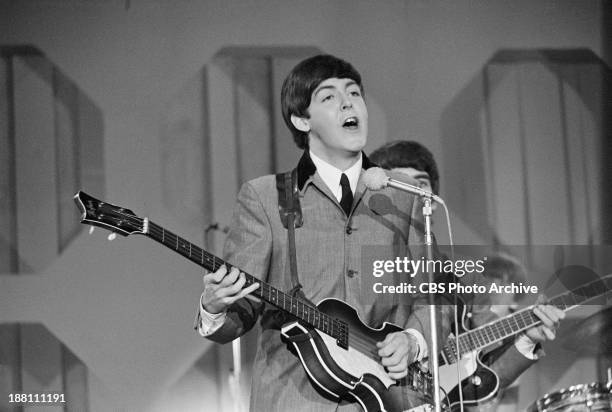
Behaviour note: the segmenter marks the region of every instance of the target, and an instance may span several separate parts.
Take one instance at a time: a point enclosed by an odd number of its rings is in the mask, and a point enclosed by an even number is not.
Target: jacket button
[[[358,272],[355,270],[349,269],[347,272],[347,276],[351,278],[352,278],[356,275],[357,275]]]
[[[348,235],[352,234],[353,229],[351,227],[347,227],[346,230],[346,234]]]

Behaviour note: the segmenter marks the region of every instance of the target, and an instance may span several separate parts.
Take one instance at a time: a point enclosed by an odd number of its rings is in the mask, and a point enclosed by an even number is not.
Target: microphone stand
[[[438,347],[437,336],[437,325],[435,299],[433,294],[429,293],[430,336],[431,340],[431,345],[429,355],[431,362],[433,381],[434,409],[437,412],[441,412],[440,382],[439,373]],[[424,204],[422,211],[425,221],[425,233],[426,257],[428,262],[433,261],[433,238],[431,230],[432,200],[430,196],[422,195]],[[434,275],[430,265],[428,265],[428,281],[431,285],[434,281]]]
[[[242,394],[240,389],[241,379],[241,338],[239,337],[232,341],[232,367],[230,370],[228,378],[229,390],[232,400],[234,412],[243,412],[246,410],[242,399]],[[229,230],[228,226],[221,227],[217,221],[207,226],[204,230],[205,245],[208,245],[209,241],[209,235],[211,231],[219,231],[225,234],[227,234]]]

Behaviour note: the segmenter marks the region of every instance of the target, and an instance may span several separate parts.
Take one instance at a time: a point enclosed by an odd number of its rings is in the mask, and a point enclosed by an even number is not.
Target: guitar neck
[[[531,306],[517,312],[459,335],[459,358],[466,354],[483,348],[518,334],[531,327],[542,323],[533,310],[535,306]],[[589,300],[606,293],[612,288],[612,275],[596,280],[571,291],[566,292],[551,299],[546,303],[564,311],[568,311]],[[455,339],[444,347],[443,352],[448,359],[456,358],[457,349]]]
[[[291,314],[300,320],[340,340],[346,332],[345,325],[338,320],[327,315],[308,303],[285,293],[245,272],[244,273],[246,281],[245,287],[259,282],[259,286],[252,294],[276,307]],[[143,219],[144,234],[209,271],[213,272],[225,265],[229,271],[234,266],[221,259],[147,219]]]

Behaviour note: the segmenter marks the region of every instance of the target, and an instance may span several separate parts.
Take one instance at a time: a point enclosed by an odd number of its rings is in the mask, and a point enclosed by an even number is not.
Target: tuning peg
[[[90,236],[94,231],[95,227],[94,226],[90,226],[88,234],[89,232]]]
[[[109,234],[108,239],[110,241],[114,240],[116,237],[116,233],[112,232],[114,233]]]

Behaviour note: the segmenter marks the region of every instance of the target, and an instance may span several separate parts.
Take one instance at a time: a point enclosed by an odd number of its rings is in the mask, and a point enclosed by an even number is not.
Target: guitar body
[[[499,387],[499,379],[496,373],[481,362],[482,353],[474,352],[465,356],[456,364],[440,366],[440,384],[447,394],[446,402],[450,403],[451,411],[460,411],[460,405],[459,386],[457,383],[457,368],[459,368],[462,380],[461,382],[463,401],[463,406],[473,406],[490,400],[497,394]]]
[[[499,389],[499,379],[496,373],[482,362],[482,358],[483,352],[475,350],[468,353],[463,354],[460,360],[454,363],[441,365],[439,368],[440,378],[440,386],[446,394],[445,402],[450,404],[451,411],[459,411],[461,407],[459,388],[459,380],[461,382],[463,406],[473,406],[487,401],[495,397]],[[465,324],[468,318],[466,305],[460,300],[459,309],[461,313],[461,319],[460,336],[464,336],[469,331]],[[447,350],[446,355],[448,355],[448,348],[455,344],[453,336],[451,336],[445,349]]]
[[[343,348],[329,335],[298,321],[290,322],[282,327],[281,334],[294,349],[314,387],[324,396],[335,401],[344,400],[351,402],[358,402],[365,412],[384,411],[392,412],[397,411],[426,410],[432,402],[431,397],[424,395],[431,391],[431,383],[418,373],[409,373],[408,377],[398,382],[389,378],[376,353],[376,342],[384,340],[387,334],[403,330],[394,324],[386,323],[379,329],[370,328],[361,321],[355,309],[340,300],[332,299],[325,299],[317,307],[320,311],[345,322],[351,332],[348,349]]]

